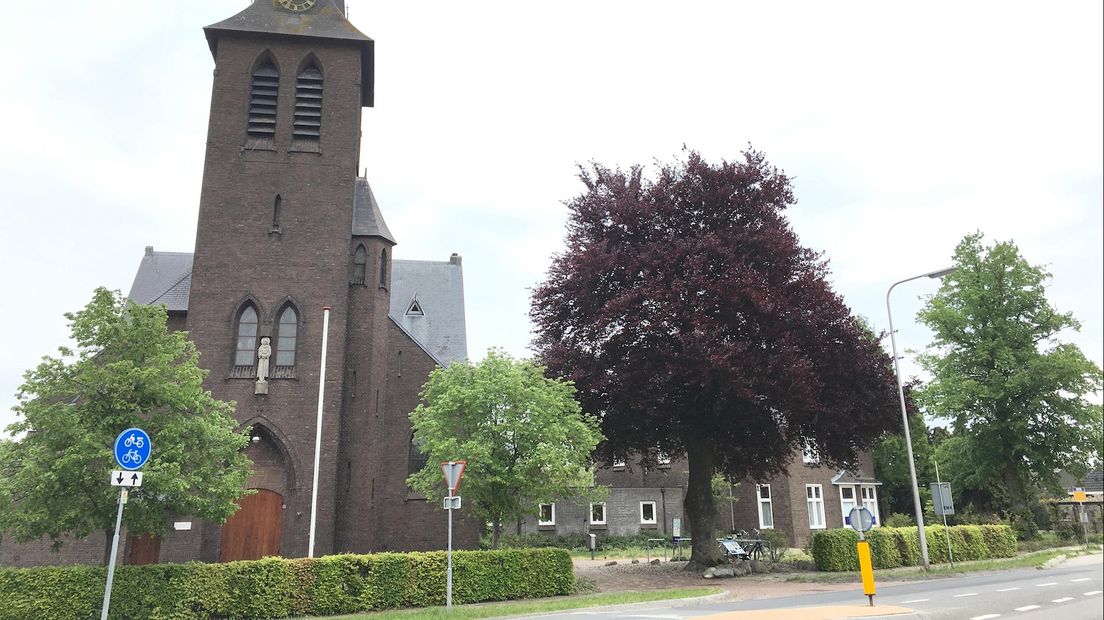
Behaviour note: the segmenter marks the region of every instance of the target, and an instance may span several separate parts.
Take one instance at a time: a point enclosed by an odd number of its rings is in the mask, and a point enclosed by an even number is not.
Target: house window
[[[273,373],[273,377],[288,376],[292,372],[295,362],[298,317],[294,308],[288,304],[279,315],[275,363],[276,367]]]
[[[653,525],[657,524],[656,509],[656,502],[652,501],[642,501],[640,504],[640,523],[643,525]]]
[[[310,64],[299,73],[296,79],[295,104],[293,119],[293,144],[295,149],[315,152],[319,151],[320,132],[322,121],[323,75],[315,65]]]
[[[409,445],[408,462],[408,475],[412,475],[424,469],[429,460],[429,456],[422,452],[420,443],[415,438],[413,434],[411,434]]]
[[[239,314],[237,328],[236,349],[234,361],[234,376],[250,376],[254,367],[257,344],[258,326],[258,315],[254,306],[250,304],[244,307]]]
[[[282,199],[280,195],[277,195],[274,200],[271,230],[272,233],[277,233],[281,232],[281,223]]]
[[[809,518],[809,525],[810,529],[822,529],[826,528],[826,521],[822,485],[816,484],[806,484],[807,503]]]
[[[606,525],[606,503],[592,503],[590,506],[590,525]]]
[[[250,103],[247,126],[247,148],[272,148],[276,125],[279,74],[271,60],[267,60],[253,72],[252,77]]]
[[[388,258],[386,249],[382,249],[380,257],[380,263],[379,286],[382,288],[386,288],[387,283],[388,263],[387,265]]]
[[[851,510],[856,507],[854,487],[848,486],[840,486],[840,493],[842,514],[845,524],[847,518],[850,514]]]
[[[541,503],[539,507],[538,526],[555,526],[555,503]]]
[[[877,524],[880,522],[875,486],[862,486],[860,490],[861,491],[862,503],[871,513],[875,519],[874,523]]]
[[[660,467],[670,467],[671,462],[671,458],[667,453],[660,451],[657,455],[657,465]]]
[[[765,529],[769,529],[773,528],[773,513],[770,484],[760,484],[756,485],[758,501],[758,511],[760,528]]]
[[[358,245],[358,246],[354,254],[354,267],[353,271],[352,284],[359,285],[363,285],[365,282],[366,268],[366,251],[363,245]]]

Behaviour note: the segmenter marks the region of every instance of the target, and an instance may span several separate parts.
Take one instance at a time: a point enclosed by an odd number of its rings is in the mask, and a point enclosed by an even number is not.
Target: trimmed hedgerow
[[[440,552],[329,556],[317,559],[291,559],[273,558],[217,564],[189,564],[119,567],[116,572],[111,609],[112,619],[184,620],[217,617],[240,618],[282,618],[291,616],[339,614],[402,607],[441,605],[445,603],[446,553]],[[575,583],[569,553],[555,549],[513,549],[497,551],[459,551],[454,553],[453,602],[465,603],[570,594]],[[69,566],[28,569],[0,569],[0,620],[17,619],[74,620],[98,616],[107,572],[101,567]]]
[[[946,562],[948,558],[948,538],[955,561],[963,561],[1015,556],[1016,551],[1015,534],[1008,525],[968,525],[945,528],[941,524],[925,527],[931,562]],[[921,564],[917,527],[878,527],[867,533],[874,567],[881,569]],[[857,533],[848,528],[816,532],[810,543],[810,550],[819,571],[849,571],[859,569],[855,544],[858,539]]]

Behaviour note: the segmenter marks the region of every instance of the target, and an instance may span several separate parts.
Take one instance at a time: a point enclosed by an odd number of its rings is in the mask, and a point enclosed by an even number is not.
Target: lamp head
[[[927,277],[932,278],[940,278],[955,272],[958,268],[956,265],[951,267],[947,268],[925,274],[923,274]]]

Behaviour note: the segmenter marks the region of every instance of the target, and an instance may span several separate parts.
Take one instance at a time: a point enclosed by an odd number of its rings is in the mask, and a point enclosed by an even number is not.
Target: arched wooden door
[[[255,493],[241,498],[239,511],[226,521],[223,527],[220,561],[250,560],[279,555],[283,514],[283,496],[273,491],[258,488]]]

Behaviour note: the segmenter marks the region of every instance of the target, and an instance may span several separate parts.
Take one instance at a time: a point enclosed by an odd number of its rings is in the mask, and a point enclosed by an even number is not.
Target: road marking
[[[902,600],[902,604],[909,604],[913,603],[926,602],[930,600],[931,599],[925,598],[921,598],[923,599],[914,599],[903,601]]]
[[[983,615],[977,616],[970,618],[970,620],[989,620],[1000,617],[1000,614],[987,614]]]
[[[676,615],[656,615],[636,614],[627,616],[625,617],[640,618],[654,619],[675,620],[681,620],[682,616]]]
[[[1064,598],[1055,599],[1050,602],[1055,603],[1061,603],[1066,602],[1072,600],[1074,600],[1073,597],[1062,597]]]
[[[1035,584],[1036,587],[1043,587],[1057,585],[1057,582],[1045,582],[1047,583],[1043,583]]]
[[[1072,579],[1071,582],[1080,582],[1089,581],[1092,579],[1090,578],[1079,578],[1077,579]]]
[[[1084,596],[1089,596],[1099,594],[1103,591],[1100,590],[1093,590],[1095,591],[1091,591],[1084,593]]]
[[[1022,588],[1018,587],[1008,587],[1010,588],[1006,588],[995,590],[998,592],[1006,592],[1019,590]]]
[[[976,592],[972,593],[968,593],[953,595],[954,598],[968,597],[972,596],[976,596],[979,594]]]
[[[1014,609],[1014,611],[1022,612],[1027,611],[1028,611],[1040,608],[1040,606],[1038,605],[1030,605],[1026,606],[1020,607]]]

